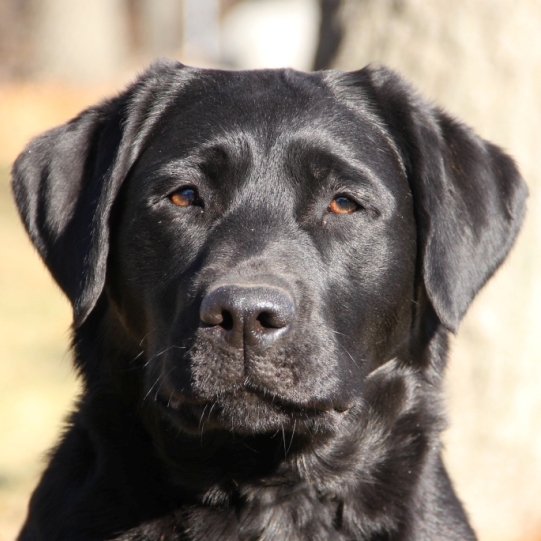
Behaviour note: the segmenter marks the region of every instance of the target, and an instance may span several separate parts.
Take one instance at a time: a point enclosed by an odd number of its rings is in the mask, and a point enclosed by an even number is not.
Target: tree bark
[[[129,44],[126,3],[121,0],[48,0],[35,3],[34,19],[35,31],[35,72],[40,78],[53,79],[74,83],[100,82],[114,77],[125,68],[129,52]]]
[[[320,22],[318,42],[313,69],[318,70],[329,69],[332,65],[341,44],[344,31],[343,26],[344,22],[340,16],[342,0],[319,0],[321,17]]]

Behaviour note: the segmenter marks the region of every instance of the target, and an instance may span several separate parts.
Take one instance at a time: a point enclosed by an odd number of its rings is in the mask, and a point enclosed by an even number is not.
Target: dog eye
[[[186,207],[194,205],[198,205],[201,206],[201,203],[198,197],[197,191],[193,188],[187,187],[178,190],[169,196],[172,203],[178,206],[182,207]]]
[[[357,211],[361,206],[351,199],[346,196],[340,195],[334,198],[329,205],[328,211],[337,214],[350,214]]]

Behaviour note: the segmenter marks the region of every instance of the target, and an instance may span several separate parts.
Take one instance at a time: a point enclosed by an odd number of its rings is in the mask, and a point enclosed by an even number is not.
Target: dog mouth
[[[216,429],[251,434],[269,432],[280,430],[311,434],[326,432],[336,425],[337,421],[349,410],[349,405],[320,401],[312,401],[304,403],[295,402],[276,394],[272,394],[253,387],[245,386],[243,388],[207,398],[171,391],[158,394],[156,402],[160,408],[174,424],[189,432],[201,432]]]

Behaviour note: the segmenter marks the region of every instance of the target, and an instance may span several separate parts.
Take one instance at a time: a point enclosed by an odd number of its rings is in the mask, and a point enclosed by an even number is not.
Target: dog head
[[[197,431],[203,418],[207,428],[264,434],[281,429],[310,433],[333,431],[346,411],[362,403],[366,376],[391,358],[414,363],[419,344],[425,345],[436,327],[455,331],[471,300],[507,255],[522,222],[526,189],[510,157],[416,95],[398,75],[384,68],[369,67],[354,73],[322,72],[308,74],[287,70],[236,72],[191,69],[175,63],[160,63],[151,68],[121,95],[87,110],[72,121],[35,139],[19,157],[12,172],[15,197],[29,233],[50,271],[73,305],[75,328],[81,330],[99,311],[102,325],[123,338],[114,340],[124,361],[116,377],[132,369],[140,375],[138,398],[151,397],[156,409],[183,431]]]

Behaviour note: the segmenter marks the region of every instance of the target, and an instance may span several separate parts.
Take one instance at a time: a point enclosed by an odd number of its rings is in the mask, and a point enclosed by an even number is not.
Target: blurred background
[[[9,188],[9,166],[31,136],[68,119],[93,102],[121,89],[154,58],[166,55],[190,64],[238,69],[287,66],[305,70],[334,68],[352,70],[377,61],[400,70],[429,98],[470,124],[478,133],[505,148],[515,157],[530,187],[529,212],[524,229],[508,261],[475,301],[454,340],[446,382],[451,426],[445,435],[445,460],[481,541],[541,541],[541,182],[541,1],[533,0],[193,0],[0,0],[0,541],[13,541],[25,515],[27,502],[43,468],[47,452],[62,431],[62,423],[78,391],[68,349],[70,308],[27,240],[15,211]]]

